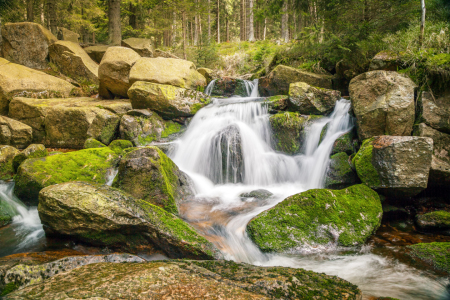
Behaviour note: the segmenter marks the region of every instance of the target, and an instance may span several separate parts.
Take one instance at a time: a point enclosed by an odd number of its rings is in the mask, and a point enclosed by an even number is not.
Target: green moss
[[[110,143],[109,148],[115,152],[116,153],[121,154],[123,153],[125,149],[132,148],[133,148],[133,145],[131,141],[125,140],[115,140]]]
[[[328,172],[325,181],[325,187],[328,188],[336,189],[340,188],[344,188],[356,183],[357,179],[352,168],[349,162],[349,156],[345,152],[341,152],[331,156],[331,160]]]
[[[106,145],[95,139],[91,138],[90,138],[86,140],[84,146],[85,149],[94,148],[98,148],[107,147]]]
[[[161,135],[162,138],[165,138],[175,133],[177,133],[182,129],[182,125],[172,121],[169,121],[165,123],[165,128]]]
[[[15,177],[15,193],[21,200],[36,203],[39,191],[43,188],[50,185],[72,181],[83,181],[102,184],[106,183],[106,176],[107,170],[117,166],[119,159],[117,153],[108,148],[93,148],[88,149],[34,159],[28,159],[21,164]]]
[[[333,146],[332,153],[333,154],[344,152],[348,154],[349,155],[353,154],[355,151],[353,144],[353,132],[351,131],[339,137],[335,142]]]
[[[427,64],[440,67],[450,67],[450,54],[446,53],[442,53],[440,54],[434,55],[429,57],[427,61]]]
[[[10,293],[11,293],[16,290],[20,287],[19,285],[13,282],[9,282],[11,283],[6,284],[3,289],[1,293],[0,292],[0,296],[5,296]]]
[[[14,169],[13,160],[16,155],[20,153],[19,152],[16,148],[9,146],[1,146],[0,144],[0,180],[8,180],[13,178],[15,172]]]
[[[286,251],[308,245],[312,246],[325,244],[336,241],[339,245],[346,246],[362,245],[366,240],[380,225],[382,213],[381,203],[378,194],[364,185],[355,185],[349,188],[341,190],[314,189],[289,197],[271,209],[260,214],[248,224],[247,231],[254,242],[265,252],[278,251]]]
[[[378,173],[373,166],[372,161],[373,156],[372,153],[373,147],[372,143],[374,139],[373,138],[364,141],[360,149],[352,161],[356,169],[358,175],[362,182],[368,186],[372,188],[377,188],[381,184]]]
[[[12,218],[17,214],[15,210],[9,203],[5,201],[0,198],[0,228],[9,224],[12,222]]]
[[[200,103],[196,103],[192,105],[191,108],[191,114],[195,115],[199,110],[205,106],[204,104]]]
[[[450,212],[444,211],[436,211],[428,213],[418,216],[418,219],[422,222],[424,222],[436,224],[436,227],[446,228],[450,228]]]
[[[291,112],[285,112],[283,113],[279,113],[275,115],[270,117],[270,123],[274,134],[275,146],[276,150],[290,154],[295,154],[299,152],[301,147],[300,141],[301,135],[306,119],[297,113]]]
[[[442,243],[438,242],[432,243],[421,243],[412,245],[407,247],[410,251],[410,255],[431,264],[436,268],[443,271],[450,272],[450,242],[446,242]]]

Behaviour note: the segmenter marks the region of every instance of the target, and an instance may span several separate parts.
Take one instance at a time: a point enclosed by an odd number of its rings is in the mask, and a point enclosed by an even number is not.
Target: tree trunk
[[[186,15],[185,11],[183,11],[182,16],[182,29],[183,35],[183,55],[185,60],[187,59],[186,48]]]
[[[288,12],[288,0],[285,0],[283,4],[283,8],[282,9],[283,13],[282,20],[282,38],[286,44],[287,43],[289,42],[289,34],[288,21],[289,17]]]
[[[425,27],[426,13],[426,9],[425,0],[421,0],[422,15],[421,18],[420,34],[419,41],[420,46],[424,45],[423,44],[424,34]]]
[[[34,0],[27,0],[27,21],[29,22],[33,22],[34,20]]]
[[[197,13],[194,18],[194,24],[195,28],[194,33],[194,45],[197,46],[199,41],[199,21]]]
[[[253,8],[254,0],[249,0],[250,9],[249,24],[249,40],[250,42],[254,42],[255,41],[254,32],[254,19]]]
[[[212,42],[211,41],[211,14],[210,1],[212,0],[208,0],[208,43]]]
[[[220,38],[220,0],[217,0],[217,21],[216,19],[217,23],[217,43],[220,43],[221,39]]]
[[[245,0],[241,0],[240,3],[240,40],[243,41],[245,40],[245,19],[244,14],[245,4]]]
[[[172,47],[175,47],[176,45],[176,39],[177,35],[176,32],[177,28],[176,24],[177,25],[176,21],[177,21],[176,17],[176,13],[174,9],[173,13],[173,17],[172,32]]]
[[[48,16],[49,30],[55,35],[57,35],[57,16],[56,11],[57,11],[56,7],[57,1],[55,0],[47,0]]]
[[[121,25],[120,10],[121,0],[109,0],[109,43],[113,45],[120,45],[121,43],[122,36],[121,29]]]
[[[137,29],[137,26],[136,5],[131,2],[130,1],[129,8],[129,14],[130,12],[129,19],[129,24],[133,29]]]
[[[229,36],[230,38],[229,31],[229,17],[227,13],[226,16],[226,40],[228,43],[230,39]]]
[[[265,18],[264,21],[264,25],[263,36],[263,40],[266,40],[267,26],[267,18]]]
[[[40,21],[42,25],[43,26],[45,27],[46,26],[45,21],[45,2],[46,1],[42,0],[40,7],[41,8],[40,17]]]

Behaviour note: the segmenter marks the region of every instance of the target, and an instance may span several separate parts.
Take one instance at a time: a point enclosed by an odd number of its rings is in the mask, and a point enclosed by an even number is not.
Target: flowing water
[[[181,211],[185,219],[205,236],[217,245],[225,254],[227,259],[265,266],[283,266],[307,269],[341,277],[359,286],[365,295],[396,297],[400,299],[446,299],[450,298],[446,288],[448,281],[425,271],[421,271],[402,263],[395,259],[374,254],[369,246],[358,249],[341,249],[335,243],[319,247],[301,247],[288,254],[270,254],[262,253],[246,234],[246,225],[253,217],[277,204],[288,196],[310,189],[323,187],[331,150],[336,139],[353,128],[353,120],[349,114],[350,102],[344,99],[338,101],[332,114],[313,122],[308,127],[301,154],[294,156],[290,156],[274,151],[267,107],[257,95],[257,81],[247,83],[249,97],[235,97],[224,99],[213,99],[213,103],[198,112],[190,123],[184,135],[174,143],[170,156],[178,166],[192,178],[196,193],[196,199],[183,205]],[[274,194],[268,200],[244,199],[239,195],[263,188]],[[213,89],[213,81],[205,91],[210,94]],[[326,125],[326,132],[321,141],[321,134]]]

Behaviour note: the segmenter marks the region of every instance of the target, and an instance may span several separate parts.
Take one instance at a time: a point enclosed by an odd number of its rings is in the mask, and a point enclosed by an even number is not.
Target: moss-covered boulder
[[[132,142],[136,146],[144,146],[149,144],[162,138],[166,138],[170,135],[179,132],[182,127],[181,125],[172,121],[165,121],[157,114],[148,110],[132,110],[122,117],[119,130],[121,138]]]
[[[434,242],[432,243],[421,243],[412,245],[407,247],[409,251],[408,254],[413,257],[421,260],[431,265],[437,269],[450,273],[450,242]]]
[[[189,89],[197,90],[198,88],[202,88],[206,86],[206,78],[198,72],[193,62],[185,60],[157,57],[159,58],[139,58],[131,69],[129,79],[132,84],[140,81],[149,82]]]
[[[359,179],[354,171],[351,166],[349,156],[345,152],[342,152],[332,155],[329,167],[328,167],[325,179],[325,188],[336,189],[342,189],[353,185],[359,182]]]
[[[28,22],[20,22],[16,23],[5,23],[2,27],[1,33],[3,41],[2,45],[3,57],[10,61],[30,68],[39,69],[45,69],[48,65],[47,59],[49,52],[49,46],[57,41],[57,38],[48,30],[39,24]]]
[[[40,144],[32,144],[15,156],[13,160],[13,167],[15,172],[17,171],[19,167],[26,159],[47,157],[48,153],[48,152],[44,145]]]
[[[4,199],[0,196],[0,228],[10,224],[13,220],[13,218],[16,214],[16,212],[14,208]]]
[[[98,64],[90,58],[90,57],[78,43],[67,41],[58,41],[49,46],[49,51],[50,61],[58,68],[60,72],[69,77],[72,78],[81,83],[89,82],[90,83],[98,84]]]
[[[47,187],[39,193],[39,202],[38,211],[47,236],[62,235],[72,237],[94,245],[123,249],[128,251],[161,250],[172,258],[179,258],[214,259],[220,257],[220,252],[208,241],[196,233],[194,229],[182,220],[145,200],[139,200],[117,189],[104,185],[95,185],[83,182],[70,182]]]
[[[348,153],[346,154],[350,155],[354,153],[355,153],[355,136],[353,130],[349,132],[342,135],[334,142],[331,154],[333,155],[342,152]]]
[[[45,187],[56,184],[72,181],[83,181],[104,184],[106,183],[108,170],[117,167],[120,158],[118,154],[109,148],[95,148],[88,149],[50,156],[42,158],[28,159],[21,164],[15,177],[16,182],[14,192],[21,200],[29,204],[37,204],[39,191]]]
[[[32,139],[32,128],[24,123],[2,116],[0,116],[0,145],[8,145],[16,147],[22,149],[26,147],[31,143]]]
[[[427,187],[431,164],[433,147],[433,142],[432,138],[408,137],[381,136],[370,139],[364,141],[359,151],[353,159],[354,164],[358,175],[362,182],[368,186],[384,194],[389,195],[403,197],[408,197],[416,195]]]
[[[416,222],[419,227],[426,230],[443,230],[450,229],[450,212],[444,211],[435,211],[427,213],[424,214],[420,214],[416,216]]]
[[[236,263],[229,261],[159,261],[144,263],[103,263],[87,265],[62,274],[58,274],[47,280],[18,290],[10,294],[8,299],[55,299],[64,294],[71,298],[108,299],[122,298],[127,299],[138,299],[144,295],[150,299],[162,299],[170,297],[174,299],[285,299],[315,299],[334,300],[338,299],[357,300],[362,298],[362,294],[358,287],[340,278],[301,269],[281,267],[260,267],[242,263]]]
[[[296,154],[300,152],[302,144],[302,132],[308,120],[309,116],[303,116],[298,113],[290,112],[284,112],[271,116],[269,119],[271,127],[273,132],[274,144],[274,148],[279,151],[289,154]]]
[[[128,48],[132,49],[142,57],[153,57],[153,53],[154,49],[153,48],[151,39],[139,38],[129,38],[122,40],[121,45]]]
[[[247,89],[244,80],[235,78],[225,77],[215,80],[214,86],[211,92],[211,96],[227,97],[236,96],[241,96],[246,97],[250,96],[251,91]]]
[[[371,71],[378,70],[393,71],[397,71],[400,65],[400,58],[398,54],[392,51],[389,51],[385,50],[376,54],[372,60],[370,64],[369,69]]]
[[[422,123],[415,127],[414,134],[415,136],[426,137],[433,139],[433,151],[432,160],[429,178],[429,186],[447,187],[450,183],[450,134],[443,133],[430,127],[423,123]]]
[[[278,65],[270,74],[264,77],[259,80],[259,88],[260,94],[264,96],[283,95],[288,95],[289,91],[289,87],[291,83],[304,82],[312,86],[322,88],[329,89],[333,89],[332,82],[332,76],[312,73],[307,71],[286,66],[282,65]]]
[[[327,114],[332,112],[334,108],[336,103],[341,97],[341,92],[333,90],[321,88],[317,88],[308,84],[304,82],[298,82],[294,83],[291,83],[289,87],[289,105],[292,110],[300,112],[301,114],[310,115],[322,115]]]
[[[198,68],[197,70],[200,74],[204,76],[208,84],[214,79],[215,75],[214,76],[214,71],[208,68]]]
[[[10,101],[15,97],[46,98],[55,97],[57,98],[68,97],[75,87],[75,86],[66,81],[53,76],[48,75],[42,72],[17,64],[12,63],[0,57],[0,115],[8,115],[8,109]]]
[[[141,199],[163,208],[167,211],[173,213],[178,213],[178,204],[182,201],[194,195],[190,189],[187,176],[182,172],[178,168],[163,152],[156,147],[145,147],[130,152],[124,156],[120,162],[118,174],[112,185],[129,193],[136,198]]]
[[[397,72],[379,71],[372,71],[360,75],[352,79],[350,83],[349,90],[353,108],[356,117],[358,133],[361,140],[367,139],[376,136],[386,135],[401,136],[410,136],[412,133],[415,115],[414,91],[416,84],[408,77]]]
[[[132,84],[129,81],[129,76],[131,68],[141,56],[132,49],[123,47],[109,47],[106,51],[100,64],[98,72],[100,83],[99,94],[105,99],[112,99],[116,96],[123,97],[127,97],[127,93]]]
[[[84,49],[89,56],[96,62],[99,64],[101,63],[102,59],[106,52],[111,46],[107,45],[93,45],[95,46],[91,46],[84,48]]]
[[[79,41],[80,35],[75,32],[72,31],[62,27],[59,27],[58,29],[57,36],[58,40],[67,41],[69,41],[75,43],[79,43]]]
[[[94,138],[105,144],[109,144],[114,138],[118,132],[120,119],[121,116],[131,109],[130,101],[124,100],[107,101],[90,98],[69,98],[62,101],[59,99],[38,99],[14,98],[10,105],[10,116],[28,125],[33,128],[33,142],[43,144],[48,147],[82,149],[87,138]]]
[[[285,111],[288,110],[288,104],[289,96],[285,95],[275,95],[277,96],[272,96],[267,98],[264,100],[264,104],[267,105],[269,113],[274,114],[275,114],[281,111]]]
[[[8,180],[13,178],[14,173],[13,160],[16,155],[20,153],[20,151],[13,147],[5,145],[0,145],[0,180]]]
[[[131,149],[134,149],[133,146],[132,142],[131,142],[127,140],[114,140],[114,141],[110,143],[109,148],[118,154],[123,155],[121,154],[127,153],[131,151]]]
[[[171,119],[181,117],[192,117],[200,109],[210,103],[210,97],[200,92],[168,85],[140,81],[133,84],[133,86],[129,89],[128,94],[134,109],[149,109],[156,112],[165,119]]]
[[[86,140],[84,145],[84,149],[97,148],[107,147],[106,146],[106,145],[95,139],[91,138],[90,138]]]
[[[292,196],[284,200],[271,209],[260,214],[249,222],[247,231],[252,240],[265,252],[281,252],[301,250],[306,247],[313,247],[321,245],[334,244],[345,246],[353,246],[362,245],[377,229],[381,223],[382,209],[380,199],[377,193],[364,185],[355,185],[346,189],[340,190],[314,189]]]

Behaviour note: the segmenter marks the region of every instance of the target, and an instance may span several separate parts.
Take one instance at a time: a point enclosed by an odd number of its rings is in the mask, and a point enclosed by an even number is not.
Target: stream
[[[397,246],[382,246],[372,242],[361,248],[342,248],[335,244],[330,244],[320,247],[302,247],[283,254],[269,254],[261,252],[246,234],[246,225],[253,217],[277,204],[287,197],[310,189],[323,187],[332,148],[336,138],[353,129],[354,123],[349,113],[351,102],[344,99],[338,101],[332,114],[311,123],[304,138],[301,154],[293,156],[282,154],[274,150],[267,106],[258,95],[258,81],[246,82],[249,97],[214,98],[213,103],[200,110],[190,122],[186,130],[180,138],[173,142],[169,155],[180,169],[191,177],[196,194],[195,199],[181,204],[180,211],[181,216],[222,251],[227,259],[262,266],[281,266],[306,269],[338,276],[355,284],[363,291],[365,299],[375,296],[394,297],[400,299],[450,299],[448,279],[435,271],[417,267],[407,261],[397,258],[397,254],[403,250]],[[17,212],[11,225],[0,229],[0,257],[15,253],[44,251],[50,247],[63,249],[67,244],[56,245],[46,239],[36,208],[28,208],[13,195],[14,182],[0,182],[0,197]],[[242,198],[241,194],[261,189],[270,191],[273,195],[264,201],[253,198]],[[326,125],[328,130],[319,144],[320,135]],[[112,170],[108,184],[118,172]],[[212,91],[213,81],[206,91]]]

